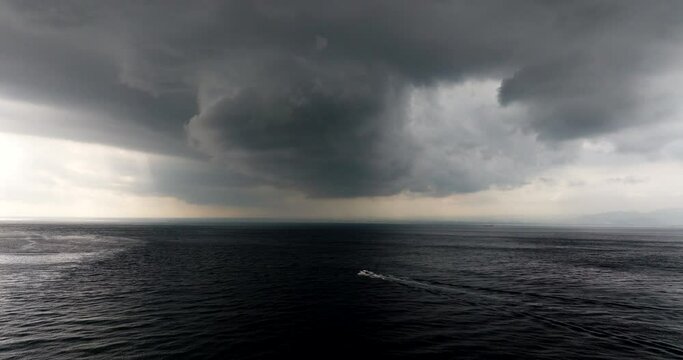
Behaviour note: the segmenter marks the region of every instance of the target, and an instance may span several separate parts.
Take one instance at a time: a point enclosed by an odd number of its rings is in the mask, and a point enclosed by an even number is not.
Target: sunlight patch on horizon
[[[172,197],[145,193],[143,189],[153,188],[147,164],[153,155],[100,145],[14,134],[0,133],[0,217],[155,217],[238,216],[239,212],[225,207],[194,205]]]
[[[0,186],[4,186],[21,171],[23,171],[22,166],[22,161],[24,156],[24,152],[19,141],[11,136],[9,136],[0,133]]]

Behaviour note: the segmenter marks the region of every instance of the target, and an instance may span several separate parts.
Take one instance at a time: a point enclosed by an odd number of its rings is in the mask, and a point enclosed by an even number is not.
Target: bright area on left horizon
[[[236,212],[229,209],[193,205],[168,196],[158,196],[141,193],[150,183],[148,162],[153,155],[101,145],[23,135],[0,133],[0,217],[10,218],[33,217],[65,218],[70,217],[119,217],[136,218],[235,216]]]

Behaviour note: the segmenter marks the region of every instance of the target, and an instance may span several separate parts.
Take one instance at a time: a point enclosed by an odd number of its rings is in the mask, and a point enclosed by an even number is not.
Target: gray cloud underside
[[[0,94],[4,97],[53,106],[87,114],[102,114],[89,121],[4,125],[15,131],[78,139],[171,154],[202,153],[212,160],[210,174],[167,164],[158,188],[196,203],[238,199],[223,193],[254,185],[296,190],[315,197],[345,197],[391,195],[405,190],[431,195],[476,191],[493,186],[518,186],[530,175],[572,157],[572,140],[607,135],[657,122],[670,104],[667,99],[653,99],[639,87],[643,80],[670,65],[682,35],[683,2],[677,1],[264,1],[53,1],[3,1],[0,10]],[[497,109],[454,110],[446,116],[426,97],[433,89],[470,80],[501,79]],[[416,92],[421,94],[417,112],[414,108]],[[524,111],[506,111],[511,107],[522,107]]]

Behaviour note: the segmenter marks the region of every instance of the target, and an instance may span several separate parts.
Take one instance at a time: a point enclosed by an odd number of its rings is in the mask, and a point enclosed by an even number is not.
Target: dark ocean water
[[[108,358],[256,358],[289,356],[324,358],[599,359],[683,359],[683,231],[670,230],[557,228],[448,225],[441,224],[403,225],[370,224],[304,225],[251,224],[215,226],[164,225],[52,225],[0,224],[0,358],[35,359]]]

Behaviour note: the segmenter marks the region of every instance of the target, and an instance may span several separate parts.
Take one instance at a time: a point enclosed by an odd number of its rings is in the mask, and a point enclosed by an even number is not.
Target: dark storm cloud
[[[570,140],[608,134],[659,120],[638,84],[667,64],[680,41],[683,2],[672,1],[301,1],[128,1],[106,2],[76,1],[5,1],[0,34],[0,92],[7,97],[104,113],[122,123],[120,133],[98,132],[97,123],[88,129],[74,130],[68,136],[164,152],[170,145],[159,140],[131,142],[126,135],[132,128],[164,134],[173,143],[187,135],[192,148],[203,152],[226,171],[253,184],[298,190],[312,196],[337,197],[387,195],[406,190],[436,195],[523,184],[525,178],[556,160],[572,157],[537,154],[558,152]],[[429,125],[430,136],[417,136],[409,110],[412,91],[472,80],[502,79],[498,99],[503,107],[522,106],[526,112],[502,124],[489,112],[486,119],[459,125],[464,115],[456,112],[450,122],[441,120],[439,129]],[[170,186],[165,187],[191,199],[187,185]],[[525,164],[531,154],[539,155],[534,164]]]
[[[372,71],[342,76],[319,73],[315,66],[307,63],[295,64],[280,60],[277,65],[287,70],[284,75],[272,75],[266,85],[245,85],[234,95],[222,98],[195,117],[188,123],[188,131],[199,148],[216,155],[219,160],[238,172],[245,173],[277,186],[301,189],[314,196],[350,196],[392,194],[401,189],[393,182],[408,171],[409,164],[401,157],[411,145],[405,138],[402,118],[388,115],[387,109],[401,97],[388,79],[377,79]]]

